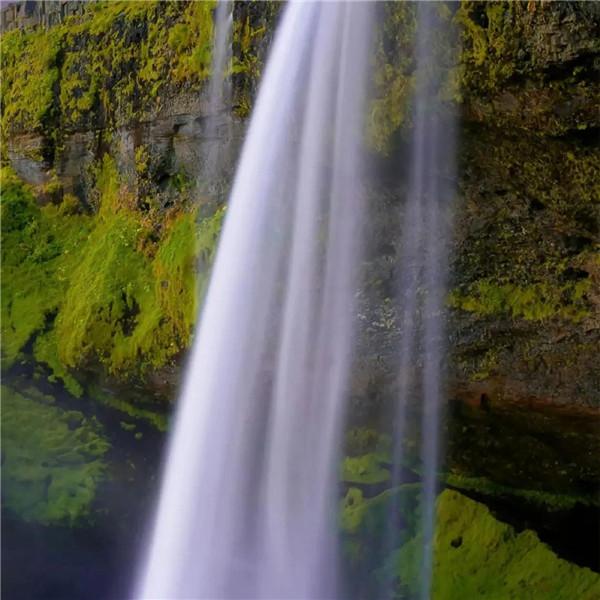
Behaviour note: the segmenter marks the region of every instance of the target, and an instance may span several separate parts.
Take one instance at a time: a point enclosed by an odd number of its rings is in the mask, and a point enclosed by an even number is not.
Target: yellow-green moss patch
[[[457,598],[476,598],[534,600],[569,600],[573,598],[592,600],[600,596],[600,575],[559,558],[530,530],[518,533],[510,526],[495,519],[487,507],[452,490],[445,490],[439,497],[437,503],[437,520],[435,533],[432,596],[434,600],[453,600]],[[395,568],[399,581],[413,593],[417,592],[422,540],[419,533],[397,552],[388,566]]]
[[[91,361],[100,361],[112,374],[142,377],[151,370],[167,364],[189,346],[198,306],[198,297],[206,284],[224,213],[222,209],[197,222],[197,206],[181,205],[162,212],[157,208],[145,211],[138,208],[134,197],[122,183],[113,160],[106,156],[96,171],[98,195],[97,214],[81,215],[68,194],[59,205],[38,206],[34,191],[23,183],[8,169],[2,170],[2,300],[3,368],[9,367],[29,353],[52,371],[51,380],[59,378],[74,395],[80,395],[83,389],[73,374]]]

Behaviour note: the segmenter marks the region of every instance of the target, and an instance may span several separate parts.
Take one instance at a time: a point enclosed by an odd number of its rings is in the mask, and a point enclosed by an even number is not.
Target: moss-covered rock
[[[573,594],[582,598],[594,599],[600,589],[600,575],[561,559],[530,530],[519,531],[497,519],[486,506],[450,489],[446,489],[438,496],[433,547],[432,599],[475,598],[529,598],[533,600],[571,598]],[[344,561],[351,589],[350,596],[358,599],[374,597],[383,593],[405,598],[418,598],[420,591],[420,569],[423,546],[420,522],[421,508],[420,484],[407,484],[368,498],[357,488],[349,488],[341,506],[341,527],[343,534]],[[399,528],[393,535],[389,528],[393,522]]]
[[[2,110],[1,125],[3,136],[12,130],[23,130],[31,132],[42,132],[50,134],[57,115],[55,100],[55,92],[60,76],[59,68],[61,35],[57,30],[45,31],[41,30],[24,35],[17,31],[11,32],[3,35],[0,63],[3,75],[1,88],[0,105]]]
[[[8,32],[2,42],[2,157],[38,188],[32,190],[8,174],[2,189],[3,265],[2,297],[3,367],[34,359],[76,395],[81,394],[81,369],[99,369],[119,380],[150,379],[163,368],[175,372],[189,340],[197,305],[195,288],[211,260],[223,213],[199,194],[198,176],[206,115],[203,93],[209,73],[213,2],[95,2],[54,28]],[[439,91],[445,106],[461,106],[462,123],[459,174],[460,205],[453,270],[450,374],[458,397],[484,396],[493,404],[538,402],[599,406],[600,375],[596,367],[599,330],[600,268],[598,264],[598,153],[591,142],[597,125],[598,8],[591,3],[464,2],[460,5],[438,5],[440,16],[456,26],[457,36],[435,40],[445,83]],[[378,4],[382,26],[376,35],[374,95],[369,114],[369,140],[383,171],[391,169],[396,182],[369,203],[380,220],[370,233],[374,239],[364,313],[368,339],[357,368],[352,400],[364,419],[374,423],[381,408],[395,399],[396,345],[400,325],[391,299],[399,256],[396,242],[403,194],[398,172],[411,124],[410,94],[414,86],[415,5],[392,2]],[[248,116],[280,3],[244,2],[234,4],[232,80],[234,118]],[[524,448],[544,460],[535,493],[548,493],[549,453],[536,442],[523,443],[520,427],[530,416],[521,414],[499,446],[516,448],[503,469],[496,463],[494,426],[478,417],[465,424],[461,440],[477,439],[470,455],[460,443],[456,457],[461,478],[479,478],[513,490],[520,484],[512,479]],[[386,484],[389,466],[378,448],[359,440],[364,449],[350,453],[342,470],[346,481],[361,487]],[[556,477],[555,493],[580,492],[591,476],[569,468]],[[132,414],[146,409],[98,393],[95,398]],[[143,415],[163,429],[166,421],[148,411]],[[453,53],[460,37],[462,54]],[[202,275],[194,266],[199,255]]]
[[[600,575],[560,559],[529,530],[518,533],[512,527],[495,519],[485,506],[451,490],[444,490],[437,500],[436,523],[433,550],[434,560],[433,567],[432,598],[439,600],[461,598],[513,598],[537,600],[548,599],[570,599],[574,597],[591,600],[600,594]],[[418,595],[421,538],[419,534],[405,543],[390,559],[385,569],[395,571],[399,583],[412,594]]]
[[[203,182],[199,182],[195,141],[203,132],[193,111],[202,111],[205,103],[202,94],[211,68],[215,2],[100,2],[82,5],[81,10],[53,27],[10,31],[3,36],[1,106],[2,110],[3,164],[10,162],[18,173],[35,187],[28,187],[11,172],[4,170],[2,189],[3,233],[2,332],[4,369],[31,358],[48,368],[51,379],[60,379],[74,395],[81,395],[81,369],[103,370],[121,379],[145,379],[158,369],[170,368],[190,343],[192,327],[224,213],[217,202],[198,201]],[[266,32],[253,5],[235,13],[233,71],[236,78],[257,79],[263,54],[257,47]],[[245,82],[246,106],[253,88]]]
[[[517,129],[544,135],[558,135],[595,129],[599,126],[597,104],[600,88],[598,72],[600,13],[594,3],[578,2],[561,3],[531,2],[484,2],[467,0],[455,5],[440,3],[437,7],[440,18],[450,26],[435,40],[433,49],[441,76],[439,99],[457,106],[465,120],[510,129]],[[370,135],[372,145],[378,152],[386,154],[396,151],[403,132],[411,121],[411,94],[414,87],[415,60],[412,52],[416,28],[414,3],[383,3],[380,9],[382,24],[377,33],[374,78],[375,98],[371,106]]]
[[[72,15],[50,29],[14,30],[3,35],[2,61],[3,79],[1,101],[3,130],[7,132],[41,130],[58,140],[67,131],[123,125],[145,119],[160,112],[169,98],[184,93],[202,91],[210,74],[214,33],[215,2],[164,2],[140,1],[105,1],[90,3],[81,14]],[[278,12],[277,6],[259,10],[249,2],[247,7],[237,7],[233,32],[234,54],[231,68],[241,91],[235,95],[239,111],[247,116],[252,91],[264,58],[260,43]]]
[[[48,524],[75,524],[90,517],[97,486],[103,480],[106,470],[105,455],[109,448],[109,443],[103,435],[101,425],[94,419],[87,419],[81,412],[64,410],[54,405],[53,399],[33,390],[19,393],[4,385],[1,390],[2,412],[2,505],[25,520]]]
[[[36,334],[43,333],[44,337],[33,349],[43,362],[56,363],[56,347],[46,330],[63,300],[69,275],[77,263],[77,252],[85,240],[90,230],[90,218],[81,214],[65,215],[65,205],[54,205],[38,206],[32,189],[24,185],[8,168],[3,168],[1,175],[2,195],[1,199],[2,215],[2,339],[2,359],[4,368],[10,367],[15,361],[23,358],[23,350]],[[76,394],[80,391],[77,382],[63,370],[61,376],[68,387]]]
[[[598,126],[597,99],[599,90],[597,57],[600,50],[597,33],[600,22],[600,13],[595,5],[583,2],[561,3],[527,2],[470,2],[463,2],[456,15],[456,20],[460,27],[462,50],[460,69],[462,96],[468,118],[505,127],[514,127],[552,135]]]
[[[206,280],[207,269],[212,259],[223,214],[220,210],[196,225],[196,207],[178,206],[157,219],[152,212],[137,210],[134,197],[121,183],[113,162],[107,156],[97,169],[98,211],[95,215],[72,213],[67,201],[59,205],[37,206],[34,192],[7,170],[3,171],[2,218],[3,234],[2,259],[3,359],[6,369],[17,360],[27,359],[27,344],[33,342],[33,355],[38,362],[43,363],[77,396],[82,391],[73,374],[92,360],[100,360],[109,372],[125,377],[142,377],[152,370],[166,365],[188,346],[196,313],[198,290]],[[197,277],[197,259],[201,261],[202,277]]]
[[[457,215],[453,271],[454,288],[450,295],[450,305],[455,308],[451,328],[457,379],[483,381],[500,376],[516,382],[516,387],[528,388],[530,396],[557,402],[599,405],[597,371],[593,366],[600,330],[600,283],[598,263],[598,151],[583,140],[563,139],[544,140],[523,134],[515,135],[488,128],[466,129],[462,144],[460,189],[463,197]]]

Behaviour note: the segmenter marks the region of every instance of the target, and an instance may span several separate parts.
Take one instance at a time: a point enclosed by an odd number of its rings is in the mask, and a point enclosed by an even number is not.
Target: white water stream
[[[337,468],[352,343],[352,319],[362,220],[360,144],[362,137],[372,3],[311,3],[291,2],[285,10],[260,89],[228,206],[228,212],[171,436],[155,522],[135,594],[136,598],[220,598],[326,599],[336,596],[336,520]]]

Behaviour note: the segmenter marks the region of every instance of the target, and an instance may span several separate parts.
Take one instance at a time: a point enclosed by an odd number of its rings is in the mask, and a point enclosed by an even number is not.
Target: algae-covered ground
[[[436,599],[487,598],[498,600],[505,598],[543,599],[596,598],[600,590],[600,575],[597,571],[594,532],[600,500],[595,492],[573,494],[573,484],[564,487],[562,492],[550,493],[535,489],[535,480],[516,474],[512,485],[502,485],[484,477],[470,477],[464,473],[440,471],[433,543],[433,571],[431,597]],[[342,552],[349,597],[360,599],[379,597],[418,598],[422,574],[423,538],[421,527],[423,510],[418,456],[411,449],[410,434],[402,447],[403,465],[402,481],[411,483],[394,484],[392,471],[391,438],[372,429],[354,428],[346,436],[346,455],[341,465],[340,474],[345,494],[340,505],[340,527],[343,534]],[[513,436],[507,440],[496,432],[488,433],[492,442],[519,444],[523,441]]]
[[[151,510],[163,439],[162,434],[144,420],[96,402],[84,395],[77,398],[68,393],[59,382],[49,383],[25,371],[17,375],[13,370],[3,381],[1,390],[2,414],[2,598],[63,599],[75,600],[89,598],[91,588],[97,598],[124,597],[129,593],[131,565],[137,555]],[[111,397],[117,405],[128,404],[128,398],[113,392]]]
[[[86,419],[81,412],[64,410],[56,406],[52,397],[40,393],[33,388],[21,393],[2,385],[2,500],[4,508],[17,514],[25,520],[48,524],[65,524],[74,525],[90,516],[91,507],[98,485],[105,477],[107,468],[105,457],[110,445],[99,422],[94,419]]]
[[[462,598],[516,599],[541,600],[545,598],[567,600],[574,597],[592,600],[600,594],[600,574],[560,558],[530,530],[518,531],[510,525],[497,519],[486,506],[454,490],[446,489],[437,498],[436,525],[433,543],[433,557],[432,598],[446,600]],[[422,557],[422,535],[419,524],[420,506],[420,484],[405,484],[397,488],[391,488],[374,497],[366,498],[358,488],[349,488],[341,508],[341,526],[345,536],[343,549],[349,577],[358,588],[353,598],[379,597],[387,590],[399,598],[419,598]],[[393,522],[400,523],[399,531],[394,539],[389,538],[389,525]]]

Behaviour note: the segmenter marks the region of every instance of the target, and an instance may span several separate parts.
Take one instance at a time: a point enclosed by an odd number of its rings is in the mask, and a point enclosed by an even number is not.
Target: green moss
[[[416,525],[417,508],[419,502],[421,485],[418,483],[406,484],[393,488],[388,489],[374,497],[365,498],[361,489],[350,487],[341,503],[340,518],[340,526],[343,533],[365,537],[383,535],[389,515],[389,510],[392,504],[406,514],[405,524],[411,531]]]
[[[234,51],[230,74],[235,75],[239,83],[236,87],[235,113],[242,118],[246,118],[250,115],[253,98],[253,85],[259,80],[262,66],[258,51],[261,42],[266,33],[266,28],[263,24],[259,26],[254,26],[249,15],[244,18],[234,21],[232,39]],[[278,10],[277,3],[269,3],[268,12],[272,13],[269,18],[273,18],[273,11]]]
[[[208,253],[211,259],[220,226],[219,213],[196,228],[195,211],[175,213],[162,227],[159,242],[147,241],[153,230],[136,211],[133,199],[120,184],[113,161],[106,157],[98,172],[97,183],[100,194],[100,208],[94,227],[82,252],[56,321],[57,334],[61,340],[60,355],[65,364],[74,367],[81,365],[88,358],[98,357],[113,373],[141,373],[162,366],[188,346],[197,309],[195,264],[198,253]],[[198,240],[205,245],[198,249]]]
[[[148,146],[138,145],[135,150],[135,167],[136,173],[140,176],[145,176],[149,172],[150,164],[150,154]]]
[[[445,490],[439,497],[437,503],[437,519],[434,543],[432,598],[438,600],[461,598],[512,598],[538,600],[569,600],[574,597],[591,600],[600,594],[600,576],[588,569],[579,567],[559,558],[529,530],[518,533],[511,527],[495,519],[486,507],[451,490]],[[418,578],[422,540],[419,533],[390,557],[386,570],[395,572],[398,579],[413,594],[418,593]]]
[[[501,132],[486,130],[466,130],[462,147],[465,174],[461,185],[464,201],[459,229],[466,234],[457,246],[454,267],[458,283],[450,298],[450,305],[477,315],[495,315],[536,322],[553,319],[582,324],[594,312],[595,284],[594,280],[595,242],[598,225],[598,151],[594,148],[559,140],[549,143],[531,136],[507,136]]]
[[[70,283],[56,321],[56,330],[61,343],[59,351],[63,363],[73,368],[95,354],[113,370],[123,367],[128,360],[133,358],[127,348],[134,322],[142,304],[152,293],[152,276],[149,262],[137,248],[142,227],[127,206],[127,194],[122,195],[113,161],[106,157],[99,171],[97,183],[101,198],[99,211],[95,224],[80,255],[79,260],[70,277]]]
[[[89,395],[94,401],[119,411],[134,419],[145,421],[154,427],[159,431],[165,432],[168,428],[168,423],[167,416],[163,413],[149,408],[145,408],[126,400],[121,399],[118,394],[111,393],[107,393],[95,386],[91,386],[89,390]]]
[[[120,126],[161,110],[165,101],[175,94],[200,92],[210,76],[214,30],[215,2],[161,2],[145,0],[121,1],[103,1],[86,4],[83,14],[67,18],[62,24],[30,33],[11,32],[3,36],[2,53],[3,80],[1,89],[2,121],[4,131],[40,129],[45,131],[58,149],[65,131]],[[233,26],[233,57],[229,73],[235,77],[235,111],[240,116],[248,116],[262,66],[261,44],[268,31],[265,23],[274,21],[280,3],[261,3],[259,20],[253,3],[238,8]]]
[[[374,453],[370,453],[357,457],[346,457],[343,461],[341,478],[343,482],[358,484],[373,484],[382,483],[388,481],[390,477],[390,472],[385,463],[386,456],[382,462],[382,456]]]
[[[390,153],[392,148],[392,139],[395,133],[410,120],[411,107],[409,101],[415,85],[414,79],[412,53],[416,26],[416,12],[412,3],[388,3],[384,4],[385,16],[382,27],[377,30],[375,61],[375,68],[373,72],[374,96],[370,106],[367,125],[369,144],[377,151],[386,155]]]
[[[2,108],[2,129],[6,131],[12,129],[31,131],[41,131],[46,127],[53,116],[54,100],[54,91],[59,79],[58,57],[61,47],[61,31],[53,29],[49,31],[41,30],[25,33],[19,30],[3,33],[0,55],[2,75],[0,103]]]
[[[389,550],[388,543],[392,541],[390,527],[393,523],[398,529],[394,532],[396,544],[401,544],[408,540],[414,533],[420,513],[420,484],[406,484],[396,488],[392,488],[372,497],[365,497],[363,491],[354,487],[349,488],[341,503],[339,524],[341,535],[343,557],[348,570],[346,577],[348,581],[355,581],[362,587],[376,587],[374,578],[377,570],[383,563]],[[375,588],[372,592],[364,597],[378,597]],[[397,521],[393,515],[400,517]]]
[[[391,452],[391,440],[388,435],[380,434],[377,430],[363,427],[351,428],[346,434],[345,447],[346,455],[341,464],[341,480],[347,483],[367,485],[381,483],[388,481],[390,476]]]
[[[9,367],[27,354],[26,346],[31,340],[33,357],[51,369],[51,379],[59,378],[75,396],[83,392],[72,373],[98,359],[111,372],[123,377],[140,376],[167,364],[189,346],[199,297],[206,283],[224,213],[222,209],[196,224],[197,208],[176,207],[166,212],[140,211],[132,194],[122,185],[113,161],[107,155],[97,169],[98,209],[94,216],[78,214],[68,194],[60,205],[38,206],[33,191],[22,183],[8,170],[3,171],[2,204],[3,245],[2,250],[2,297],[3,367]]]
[[[508,126],[531,130],[547,135],[561,135],[569,131],[583,130],[598,124],[596,78],[592,62],[587,59],[597,51],[597,42],[594,33],[595,17],[586,10],[585,3],[559,4],[546,5],[540,2],[478,2],[464,1],[455,15],[460,29],[462,52],[459,79],[469,117],[502,127]],[[571,110],[556,111],[557,106],[564,106],[568,98],[577,98],[577,105]]]
[[[450,26],[438,32],[430,42],[440,83],[437,93],[438,109],[445,110],[447,105],[461,104],[464,115],[471,121],[485,122],[512,131],[515,127],[551,135],[561,135],[569,131],[582,131],[598,125],[596,74],[590,57],[597,52],[595,17],[587,12],[580,2],[567,6],[559,3],[463,1],[457,7],[443,2],[436,3],[437,14]],[[416,27],[414,3],[390,2],[381,7],[381,25],[376,31],[373,73],[373,93],[368,122],[368,138],[373,149],[384,155],[391,155],[411,125],[411,97],[415,84],[414,38]],[[568,64],[575,63],[570,74]]]
[[[106,466],[103,457],[110,448],[97,421],[87,419],[77,411],[65,411],[53,405],[52,398],[32,393],[22,394],[2,385],[2,443],[3,465],[2,474],[3,506],[16,513],[25,520],[49,524],[59,523],[73,525],[89,517],[98,484],[105,478]]]
[[[141,68],[141,52],[140,35],[146,28],[146,22],[158,17],[157,2],[98,2],[89,7],[83,18],[59,27],[64,36],[64,51],[59,94],[62,125],[68,127],[90,125],[91,112],[100,110],[108,121],[115,124],[131,118],[140,104],[137,70]],[[124,36],[124,30],[128,30],[130,34]],[[132,43],[132,38],[137,38],[137,43]]]
[[[43,130],[53,138],[61,137],[63,129],[87,127],[99,124],[120,125],[146,110],[160,109],[160,95],[167,87],[184,86],[197,91],[209,77],[212,55],[214,2],[165,2],[145,1],[103,1],[90,3],[82,15],[69,17],[63,24],[26,33],[14,31],[3,36],[1,65],[3,74],[1,93],[3,130]]]
[[[2,248],[2,360],[3,367],[9,367],[19,358],[26,343],[38,333],[46,329],[60,305],[64,296],[70,274],[77,261],[77,252],[87,235],[90,223],[89,217],[74,215],[66,219],[62,217],[62,205],[38,207],[32,190],[26,186],[7,168],[3,168],[0,174],[3,243]],[[39,346],[40,359],[44,361],[53,353],[47,343]]]
[[[36,337],[33,348],[33,356],[38,363],[47,365],[52,374],[47,378],[51,382],[60,379],[69,393],[76,397],[80,397],[83,393],[83,387],[71,373],[61,360],[59,353],[59,346],[54,327]]]
[[[505,315],[532,321],[539,321],[555,318],[560,318],[571,321],[578,322],[590,314],[590,310],[586,300],[586,293],[591,287],[591,281],[587,280],[567,283],[559,287],[548,283],[540,283],[532,284],[526,287],[508,283],[500,285],[490,280],[480,280],[466,293],[454,292],[449,295],[450,306],[482,315]]]
[[[214,31],[212,15],[215,6],[215,2],[193,2],[186,11],[183,20],[171,29],[168,36],[168,45],[175,54],[176,60],[173,71],[173,75],[176,81],[184,82],[196,79],[204,80],[210,76]]]
[[[514,74],[516,68],[516,57],[519,45],[519,37],[521,21],[519,17],[524,8],[509,2],[482,3],[478,2],[462,2],[455,16],[456,21],[461,27],[463,84],[472,90],[476,89],[488,92],[497,88]]]
[[[346,451],[351,456],[359,456],[378,449],[380,450],[389,449],[390,443],[389,437],[382,435],[375,429],[364,427],[356,427],[349,430],[346,434]]]
[[[382,24],[376,31],[373,77],[373,98],[370,104],[367,122],[367,138],[370,146],[379,153],[388,156],[396,149],[396,140],[412,126],[413,100],[417,83],[415,56],[414,52],[417,32],[417,12],[415,2],[388,2],[382,6]],[[426,95],[426,102],[432,102],[426,110],[445,111],[450,103],[456,101],[459,95],[458,85],[459,81],[458,70],[459,53],[453,26],[453,14],[446,3],[441,2],[434,5],[435,16],[446,26],[438,29],[431,41],[431,52],[435,58],[433,67],[425,73],[426,81],[420,82],[433,90]]]

